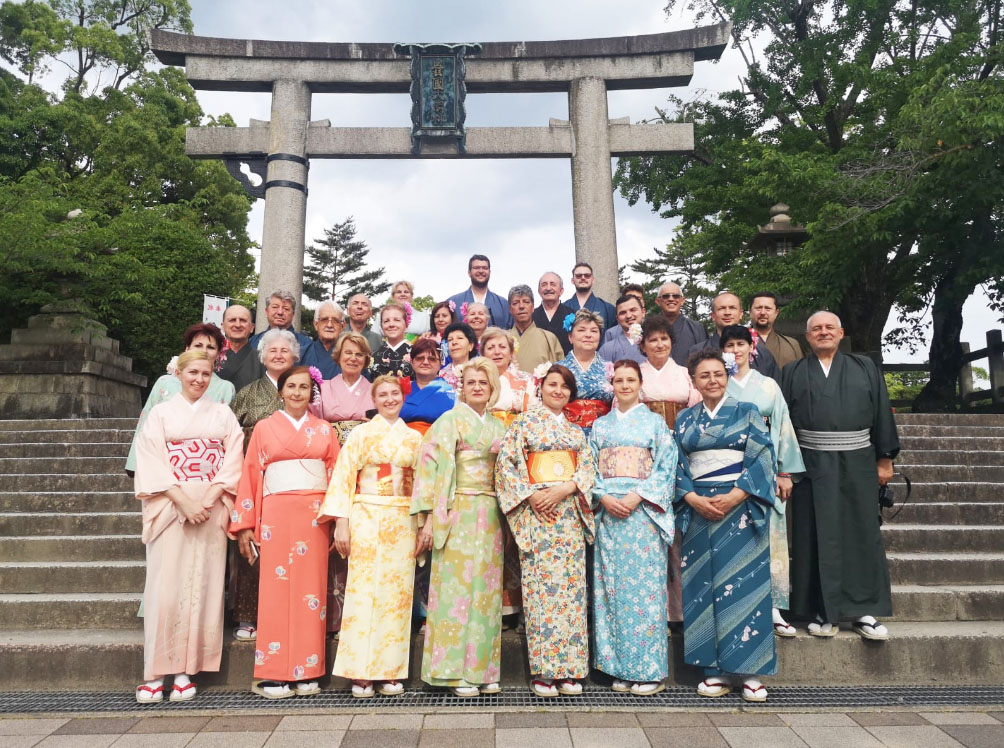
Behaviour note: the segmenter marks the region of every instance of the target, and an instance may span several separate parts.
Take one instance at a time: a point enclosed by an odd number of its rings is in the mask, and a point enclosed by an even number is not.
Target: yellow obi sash
[[[491,410],[491,415],[501,421],[506,428],[510,426],[519,414],[518,412],[503,410]]]
[[[215,476],[224,457],[225,452],[222,441],[216,439],[195,438],[166,442],[168,458],[174,477],[181,482],[190,482],[211,481]]]
[[[654,462],[650,450],[644,447],[620,446],[616,447],[604,448],[599,451],[598,471],[603,478],[624,478],[645,479],[650,476]]]
[[[649,401],[644,403],[650,411],[662,417],[671,431],[675,428],[675,422],[677,417],[680,412],[687,407],[686,404],[668,401]]]
[[[385,463],[380,464],[369,464],[360,469],[357,476],[356,501],[360,501],[359,496],[366,495],[365,503],[371,503],[395,506],[410,506],[413,483],[413,469],[409,467],[401,467]]]
[[[530,452],[527,456],[527,465],[530,483],[535,484],[549,482],[562,482],[571,480],[577,465],[577,453],[570,450],[550,450],[538,452]]]
[[[295,459],[273,462],[267,466],[264,474],[263,489],[263,496],[268,496],[272,494],[299,490],[324,492],[327,486],[327,472],[325,462],[320,459]]]
[[[497,453],[489,451],[461,450],[456,455],[456,494],[495,496],[495,472]]]

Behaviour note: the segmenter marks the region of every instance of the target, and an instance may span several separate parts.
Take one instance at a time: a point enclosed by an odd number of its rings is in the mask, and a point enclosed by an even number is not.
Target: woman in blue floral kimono
[[[540,385],[543,406],[520,414],[507,431],[500,447],[496,476],[499,505],[505,513],[519,549],[530,670],[534,677],[530,688],[537,696],[578,695],[583,691],[578,680],[589,673],[586,581],[585,568],[586,544],[593,542],[594,524],[589,502],[594,481],[594,460],[581,429],[569,423],[561,411],[575,395],[575,379],[566,367],[553,363]]]
[[[691,355],[687,368],[704,401],[685,410],[677,418],[675,434],[681,454],[675,501],[678,528],[683,537],[682,552],[685,662],[704,668],[706,677],[698,687],[698,694],[709,697],[723,696],[731,687],[722,675],[739,674],[746,676],[741,690],[744,701],[765,702],[768,692],[755,675],[775,675],[777,668],[776,644],[771,624],[771,597],[769,519],[776,505],[775,457],[769,433],[756,406],[726,396],[728,374],[720,351],[706,348]]]
[[[780,500],[770,518],[770,529],[773,627],[776,635],[788,638],[796,636],[795,628],[784,619],[780,611],[788,609],[790,592],[789,555],[785,516],[785,505],[792,492],[792,475],[804,473],[805,469],[797,439],[780,386],[772,379],[751,368],[750,359],[755,356],[755,348],[750,330],[740,324],[724,327],[719,338],[723,353],[734,356],[735,372],[729,379],[727,394],[734,399],[755,404],[763,417],[769,431],[776,456],[777,496]]]
[[[665,689],[663,681],[668,675],[667,606],[667,581],[669,550],[675,531],[673,508],[678,450],[664,419],[639,402],[642,382],[639,364],[629,359],[615,362],[612,384],[618,407],[594,423],[589,442],[599,472],[592,493],[597,532],[593,552],[593,605],[594,667],[615,677],[612,690],[640,695],[653,695]]]
[[[570,371],[575,378],[577,393],[564,408],[564,413],[569,422],[582,428],[587,437],[594,421],[609,412],[613,393],[609,381],[612,374],[612,363],[605,361],[597,352],[604,325],[600,315],[587,309],[581,309],[565,319],[565,327],[569,332],[569,338],[573,350],[559,363]]]
[[[456,696],[467,697],[500,692],[503,538],[501,518],[495,493],[495,465],[505,426],[488,412],[500,389],[495,364],[480,356],[468,363],[461,376],[460,401],[435,422],[423,439],[411,509],[423,525],[415,543],[417,556],[431,550],[431,577],[428,594],[427,619],[421,679],[433,686],[452,688]]]

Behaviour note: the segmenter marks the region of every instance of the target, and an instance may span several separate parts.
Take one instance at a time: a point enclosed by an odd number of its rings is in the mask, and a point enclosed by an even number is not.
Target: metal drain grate
[[[132,693],[60,692],[10,692],[0,694],[0,714],[26,714],[104,712],[140,712],[152,714],[182,711],[222,712],[239,711],[280,711],[284,712],[329,710],[364,711],[442,711],[472,709],[479,711],[503,711],[522,708],[566,710],[589,709],[622,711],[664,709],[733,709],[746,705],[736,692],[715,700],[701,697],[690,687],[674,686],[655,696],[643,697],[613,692],[596,686],[587,687],[581,696],[544,699],[531,694],[526,687],[505,687],[500,694],[461,699],[444,690],[412,690],[398,697],[379,697],[363,700],[353,698],[348,691],[330,690],[313,697],[269,701],[246,691],[208,691],[201,693],[191,702],[138,705]],[[1004,686],[926,687],[887,686],[855,687],[778,687],[770,687],[769,707],[814,709],[900,707],[980,707],[1004,705]]]

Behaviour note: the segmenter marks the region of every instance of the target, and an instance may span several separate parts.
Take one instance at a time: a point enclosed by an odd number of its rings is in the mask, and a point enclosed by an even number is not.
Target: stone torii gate
[[[693,125],[689,123],[630,124],[628,118],[608,119],[607,90],[688,86],[696,61],[718,59],[729,41],[728,23],[674,32],[637,36],[542,42],[503,42],[461,45],[413,45],[295,42],[211,38],[154,30],[151,35],[152,49],[163,64],[184,66],[187,78],[196,90],[272,92],[271,121],[252,120],[247,128],[188,128],[185,151],[193,158],[225,159],[229,170],[253,196],[266,198],[259,289],[262,294],[281,287],[301,296],[308,170],[310,158],[570,158],[576,259],[594,266],[597,294],[608,299],[617,297],[617,261],[611,157],[687,153],[694,149]],[[551,119],[547,127],[500,127],[464,128],[463,100],[466,93],[566,92],[569,97],[569,121]],[[414,101],[412,128],[343,128],[310,119],[312,93],[410,93]],[[456,55],[456,98],[445,102],[457,106],[450,137],[422,135],[420,95],[432,91],[427,72],[412,60],[423,52],[445,52]],[[242,162],[264,179],[256,188],[240,170]],[[258,304],[258,329],[265,325],[264,304]]]

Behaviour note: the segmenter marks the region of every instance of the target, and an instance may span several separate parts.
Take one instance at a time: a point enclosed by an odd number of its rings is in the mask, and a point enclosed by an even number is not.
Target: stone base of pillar
[[[107,417],[136,417],[142,407],[141,390],[146,384],[146,378],[132,372],[132,360],[119,354],[119,341],[107,337],[107,328],[84,314],[72,304],[43,306],[41,313],[30,318],[27,328],[12,331],[10,345],[0,345],[0,419]]]

